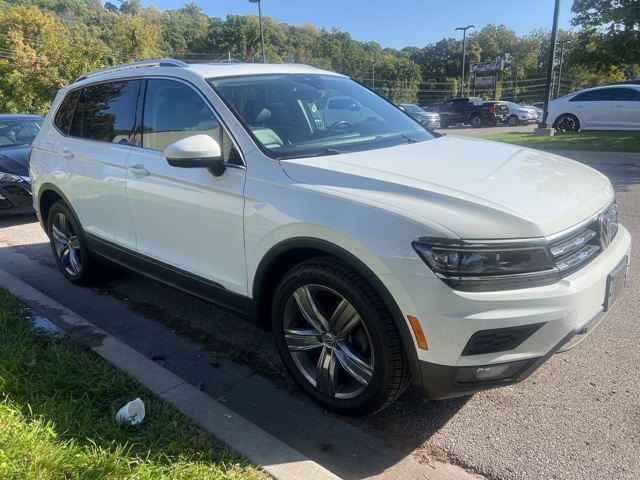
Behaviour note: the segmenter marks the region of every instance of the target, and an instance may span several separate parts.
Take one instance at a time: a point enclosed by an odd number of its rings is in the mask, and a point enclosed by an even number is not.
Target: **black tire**
[[[376,292],[359,275],[339,261],[331,257],[316,257],[299,264],[286,273],[277,286],[274,296],[272,319],[276,345],[283,362],[298,385],[314,400],[335,413],[353,416],[362,416],[372,414],[388,406],[405,391],[409,383],[408,361],[399,334],[389,311]]]
[[[559,132],[576,132],[580,130],[580,124],[578,118],[571,114],[561,114],[556,120],[554,126],[555,130]]]
[[[451,125],[450,123],[446,122],[440,121],[440,128],[446,129],[447,128]]]
[[[480,128],[483,124],[483,120],[481,116],[479,115],[472,115],[470,119],[470,123],[473,128]]]
[[[518,117],[516,116],[518,115],[511,115],[508,119],[508,125],[513,127],[518,126],[520,122]]]
[[[106,267],[95,260],[88,249],[81,225],[67,204],[63,201],[55,202],[49,212],[47,226],[52,252],[58,266],[67,279],[78,285],[88,285],[97,281],[105,271]]]

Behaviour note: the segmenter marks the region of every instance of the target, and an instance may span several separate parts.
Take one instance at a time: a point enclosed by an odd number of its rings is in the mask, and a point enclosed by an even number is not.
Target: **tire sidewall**
[[[379,409],[378,404],[382,402],[382,397],[386,398],[386,386],[389,382],[389,371],[387,367],[390,361],[388,350],[383,346],[384,330],[378,319],[379,313],[367,303],[359,289],[332,273],[323,269],[306,266],[298,266],[287,273],[277,288],[274,297],[272,312],[273,331],[276,345],[284,364],[298,385],[310,396],[336,413],[357,416],[369,414]],[[363,393],[353,399],[336,399],[317,390],[301,373],[288,351],[283,330],[283,316],[286,303],[294,291],[305,285],[318,285],[331,289],[345,298],[357,311],[365,325],[370,338],[374,359],[374,371],[371,381]]]
[[[75,284],[82,285],[89,283],[90,274],[89,270],[91,261],[90,253],[87,246],[81,226],[79,222],[67,204],[62,201],[59,201],[51,206],[48,217],[47,230],[53,255],[60,270],[68,280]],[[72,275],[66,270],[59,257],[54,243],[53,230],[54,218],[59,214],[63,214],[72,226],[78,239],[81,257],[80,270],[77,275]]]

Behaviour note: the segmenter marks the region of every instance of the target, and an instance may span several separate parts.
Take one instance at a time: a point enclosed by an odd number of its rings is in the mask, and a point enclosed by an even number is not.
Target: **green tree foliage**
[[[187,3],[181,8],[164,11],[142,5],[141,0],[113,0],[103,3],[99,0],[0,0],[0,108],[5,111],[44,111],[58,88],[87,70],[130,61],[168,56],[188,60],[262,62],[260,22],[257,15],[228,15],[225,19],[208,17],[197,3]],[[464,41],[461,34],[422,47],[408,46],[400,50],[385,48],[374,41],[359,42],[340,29],[319,29],[309,24],[293,26],[266,16],[263,21],[267,61],[309,64],[348,75],[394,102],[429,103],[459,95]],[[638,77],[640,49],[639,45],[638,0],[574,0],[574,25],[583,27],[579,32],[559,32],[558,39],[567,40],[561,80],[558,86],[560,50],[556,50],[553,87],[555,95],[611,81]],[[540,29],[520,38],[505,25],[490,25],[467,33],[465,63],[465,93],[528,102],[544,99],[551,32]],[[472,62],[504,60],[505,68],[500,75],[497,89],[475,89],[469,67]]]
[[[597,68],[608,67],[619,67],[626,64],[636,65],[640,64],[640,3],[636,0],[574,0],[572,10],[575,15],[572,20],[572,25],[581,28],[578,38],[581,47],[580,52],[575,54],[575,62]]]
[[[4,54],[0,61],[0,111],[12,113],[17,112],[45,113],[59,88],[65,85],[73,78],[98,66],[103,53],[101,44],[84,38],[78,38],[62,24],[53,12],[44,12],[34,6],[30,7],[18,6],[0,12],[0,49]]]

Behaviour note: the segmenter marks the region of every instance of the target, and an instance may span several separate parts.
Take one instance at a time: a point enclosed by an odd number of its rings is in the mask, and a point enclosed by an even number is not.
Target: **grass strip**
[[[84,480],[159,479],[209,480],[214,479],[266,479],[271,478],[224,444],[201,430],[189,419],[161,400],[129,376],[116,369],[90,350],[36,328],[31,313],[12,295],[0,288],[0,479],[31,480],[80,479]],[[137,425],[122,424],[115,422],[115,413],[123,405],[137,396],[144,400],[146,409],[146,418]]]
[[[501,134],[495,134],[483,136],[484,139],[519,145],[544,150],[559,151],[563,150],[570,151],[592,151],[633,153],[640,152],[640,131],[581,131],[579,132],[555,133],[553,137],[536,136],[532,133],[509,132]]]

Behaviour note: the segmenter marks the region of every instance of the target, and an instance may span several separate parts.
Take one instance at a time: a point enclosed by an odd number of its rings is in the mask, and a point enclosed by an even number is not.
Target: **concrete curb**
[[[46,316],[47,311],[57,311],[62,324],[57,326],[74,338],[85,344],[110,363],[129,374],[165,401],[173,405],[181,412],[196,422],[199,426],[243,455],[277,479],[286,480],[335,480],[340,478],[335,475],[218,402],[150,359],[144,356],[82,317],[0,268],[0,284],[39,314]]]

